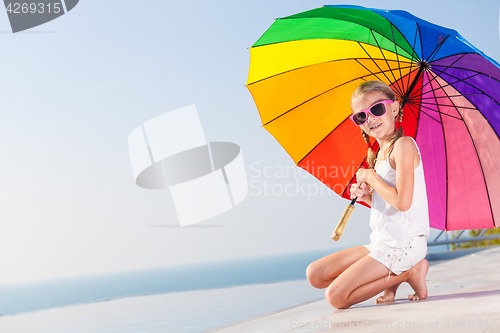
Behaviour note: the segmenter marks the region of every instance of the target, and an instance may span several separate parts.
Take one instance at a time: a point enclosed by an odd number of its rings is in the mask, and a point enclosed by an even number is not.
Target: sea
[[[183,292],[240,286],[262,285],[295,280],[301,284],[277,284],[272,287],[247,289],[247,292],[261,292],[267,295],[253,295],[245,300],[245,312],[234,307],[234,303],[242,300],[229,300],[225,303],[220,303],[218,309],[211,306],[206,318],[201,314],[196,316],[198,321],[194,324],[188,313],[171,321],[172,332],[203,332],[291,306],[318,299],[324,295],[324,291],[315,289],[307,284],[305,272],[308,265],[312,262],[329,254],[344,249],[336,248],[323,250],[217,262],[98,275],[66,278],[13,284],[0,285],[0,316],[6,316],[46,309],[93,302],[106,301],[125,297]],[[297,288],[297,292],[286,290],[291,286]],[[190,322],[192,326],[186,326],[186,322]],[[207,312],[202,308],[199,313]]]
[[[342,249],[338,248],[332,250],[324,250],[253,258],[170,267],[79,277],[72,277],[40,281],[0,285],[0,315],[7,315],[74,304],[131,296],[207,289],[302,279],[306,278],[305,272],[308,265],[312,262],[324,256]]]

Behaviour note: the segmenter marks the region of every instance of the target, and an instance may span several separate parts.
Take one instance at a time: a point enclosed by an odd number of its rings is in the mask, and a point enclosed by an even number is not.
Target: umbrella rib
[[[474,88],[482,92],[480,93],[483,94],[488,95],[485,93],[480,89],[475,87],[464,81],[465,80],[469,79],[478,75],[480,75],[477,73],[475,74],[470,76],[462,79],[459,79],[459,78],[449,74],[446,74],[453,78],[457,80],[451,83],[443,79],[448,84],[441,86],[444,87],[451,86],[455,89],[457,89],[452,85],[460,82],[462,82],[469,85]],[[432,89],[429,91],[433,91],[436,89]],[[467,96],[464,94],[460,96]],[[438,75],[435,76],[438,77]],[[437,83],[437,80],[436,81]]]
[[[484,93],[472,93],[468,94],[455,95],[451,95],[448,97],[458,97],[474,95],[481,95]],[[421,99],[433,99],[434,97],[421,97]],[[435,97],[437,98],[445,98],[444,96],[442,97]]]
[[[378,80],[379,78],[379,81],[383,81],[376,75],[377,74],[373,72],[360,62],[359,61],[358,59],[355,59],[358,64],[362,66],[364,68],[370,73],[372,74],[370,75],[374,75]],[[405,68],[410,68],[408,67],[402,67]],[[381,72],[376,72],[379,73]]]
[[[422,37],[419,24],[416,21],[417,28],[419,33],[419,37],[421,50],[421,55],[420,59],[422,59],[424,55],[423,45],[422,41]]]
[[[498,82],[500,82],[497,78],[493,77],[492,77],[486,73],[475,70],[470,69],[461,67],[449,66],[443,70],[438,69],[434,68],[434,71],[444,72],[446,69],[450,68],[464,70],[474,72],[478,74],[488,76],[488,77],[493,79]],[[472,54],[470,53],[465,53],[464,56],[467,54]],[[446,73],[445,74],[452,76],[450,74]],[[469,76],[471,77],[465,78],[467,79],[474,76]]]
[[[248,84],[245,86],[249,86],[275,77],[281,75],[297,70],[298,70],[313,66],[320,64],[337,62],[338,61],[350,60],[365,59],[367,60],[371,58],[344,58],[342,59],[338,59],[326,61],[320,63],[316,63],[303,66],[292,69],[282,72],[263,78]],[[383,60],[381,59],[375,59],[378,60]],[[404,62],[407,63],[409,62]]]
[[[472,87],[481,92],[481,94],[482,94],[493,100],[496,104],[500,106],[500,103],[496,100],[491,97],[491,96],[480,89],[476,87],[473,86],[467,82],[463,81],[465,79],[459,79],[452,75],[448,74],[450,76],[457,79],[458,80],[454,83],[462,81]],[[500,140],[500,135],[495,130],[494,132]],[[467,98],[467,99],[471,104],[475,106],[475,105],[471,100]],[[476,107],[477,110],[484,116],[484,115],[479,108]],[[442,86],[445,87],[451,85],[451,84],[447,83],[449,84]],[[466,98],[465,95],[461,95],[465,97],[463,98]],[[455,89],[455,90],[459,91],[456,89]],[[478,75],[480,74],[475,74]]]
[[[309,151],[296,163],[297,165],[303,161],[301,160],[303,160],[313,151],[331,134],[336,128],[349,119],[349,117],[346,117],[337,127],[333,129],[317,143],[313,148],[309,149]]]
[[[437,122],[441,124],[441,125],[443,137],[443,142],[445,154],[445,159],[446,183],[446,191],[445,216],[445,230],[447,229],[448,219],[448,161],[447,157],[446,140],[444,128],[444,126],[441,113],[438,110],[438,114],[441,120]],[[433,95],[435,96],[434,92]]]
[[[326,136],[326,137],[305,155],[297,164],[297,165],[303,161],[309,154],[311,152],[323,141],[329,136]],[[326,169],[320,173],[316,178],[320,179],[320,177],[322,177],[327,170]],[[329,165],[331,164],[330,162],[336,159],[338,155],[338,154],[334,156],[333,156],[331,160],[327,163],[325,164]],[[348,146],[352,141],[354,137],[352,138],[343,146]],[[344,122],[348,121],[348,118],[345,118],[339,126],[341,126]],[[331,131],[330,133],[332,133]]]
[[[410,69],[410,72],[408,74],[408,83],[405,90],[406,92],[403,96],[407,93],[410,86],[410,75],[412,71]],[[417,32],[419,32],[418,22],[417,24],[416,22],[417,28],[415,33],[415,37],[413,47],[412,49],[415,50],[415,46],[417,37]],[[411,59],[410,68],[414,65],[413,58]]]
[[[418,106],[416,105],[415,104],[415,108],[419,111],[419,116],[420,117],[416,118],[416,126],[414,137],[416,142],[416,140],[419,128],[418,124],[420,119],[421,113],[423,112],[421,106],[421,101],[422,103],[421,96],[420,97],[420,98]],[[422,84],[424,79],[426,72],[423,72],[422,75]],[[412,106],[411,102],[409,105]],[[417,104],[416,102],[414,103]],[[416,115],[414,116],[416,117]]]
[[[454,105],[439,104],[435,104],[430,102],[421,102],[421,104],[438,105],[438,106],[449,107],[454,107]],[[461,107],[459,108],[466,109],[477,110],[477,108],[467,107],[463,106],[465,107]]]
[[[458,80],[451,83],[445,80],[448,83],[442,87],[451,86],[453,84],[460,82],[462,82],[467,83],[463,80],[469,79],[478,75],[480,75],[476,73],[476,74],[470,76],[462,79],[460,79],[451,75],[447,74],[448,75]],[[433,88],[428,91],[434,91],[435,89]],[[436,77],[438,76],[437,74]]]
[[[434,58],[437,54],[437,53],[444,43],[449,36],[450,35],[447,35],[434,50],[425,61],[432,62]],[[432,59],[430,59],[431,57],[432,55]]]
[[[349,117],[346,117],[337,127],[333,129],[320,141],[303,156],[296,164],[297,165],[300,163],[313,151],[333,132],[336,128],[349,119]],[[364,162],[360,164],[362,165]],[[350,180],[354,179],[354,177]],[[377,151],[376,154],[378,151],[377,149]],[[380,147],[379,148],[380,150]]]
[[[371,75],[373,75],[378,79],[380,80],[378,81],[383,81],[375,74],[378,74],[373,72],[364,65],[357,59],[355,59],[357,63],[367,70],[370,74],[371,72]],[[380,73],[379,71],[378,73]]]
[[[440,123],[442,122],[432,116],[428,113],[421,109],[420,112],[428,116],[433,119],[439,123]],[[434,110],[428,107],[424,106],[421,106],[435,112],[437,111],[435,110]],[[414,104],[413,102],[409,102],[408,105],[412,105]],[[418,107],[416,106],[415,106],[416,108]],[[439,113],[439,111],[436,112]]]
[[[347,20],[340,18],[326,17],[322,17],[322,18],[352,23],[355,23],[352,21]],[[281,18],[276,18],[275,21],[277,20],[281,20],[288,19],[286,20],[299,19],[305,19],[305,17],[285,17]],[[281,43],[283,42],[296,41],[294,40],[291,40],[287,41],[281,41],[255,46],[250,46],[250,48],[263,46]],[[358,23],[355,24],[363,27],[372,30],[371,28],[364,24],[358,22]],[[340,40],[357,41],[352,39],[339,38],[333,38],[336,40]],[[408,46],[410,46],[409,42],[404,37],[400,30],[396,27],[396,28],[400,33],[403,38],[408,44]],[[384,18],[391,26],[391,30],[394,25],[386,18]],[[411,55],[408,51],[407,53],[412,57],[417,54],[416,53],[412,48],[413,53]],[[391,39],[381,33],[380,34],[381,36],[389,40]],[[398,45],[402,50],[406,52],[405,48],[400,45]],[[309,18],[313,18],[315,17],[311,17]],[[393,31],[393,35],[394,37],[394,33]],[[387,50],[391,52],[393,51]]]
[[[393,76],[394,81],[392,82],[396,82],[396,79],[394,74],[385,56],[381,47],[376,38],[372,29],[370,29],[370,31],[384,59],[390,71],[392,76]],[[399,60],[398,63],[399,65]],[[396,53],[397,55],[397,52]],[[399,94],[399,91],[398,92]]]
[[[433,76],[431,80],[428,80],[428,82],[424,84],[413,93],[415,93],[421,90],[427,85],[431,83],[432,81],[436,79],[437,75],[434,78]],[[461,54],[463,55],[461,57],[457,59],[447,67],[446,66],[445,70],[465,56],[465,54]]]
[[[334,128],[320,141],[303,156],[296,164],[297,165],[299,164],[313,151],[335,130],[335,128]],[[349,119],[349,117],[346,117],[337,127],[339,126]]]
[[[490,196],[483,169],[481,161],[479,157],[475,143],[468,128],[467,123],[463,120],[463,116],[462,119],[464,126],[465,126],[470,138],[472,145],[473,145],[477,160],[478,160],[485,187],[486,187],[486,192],[490,209],[491,216],[493,223],[494,227],[496,225],[491,205],[491,201]],[[450,98],[450,102],[457,108],[458,113],[458,109],[455,105],[451,99]],[[447,95],[446,91],[443,89],[443,93]]]
[[[418,117],[417,116],[410,107],[410,110],[413,114],[417,121],[418,121]],[[411,102],[409,101],[407,101],[406,106],[409,102],[410,104],[411,106]]]
[[[362,48],[372,61],[377,67],[380,71],[386,78],[389,82],[391,81],[384,72],[374,60],[365,49],[358,41],[358,45]],[[383,53],[382,55],[384,56]]]
[[[490,77],[492,76],[488,74],[487,73],[472,69],[468,68],[453,66],[451,66],[457,62],[458,61],[455,61],[451,64],[446,66],[438,64],[434,64],[431,66],[435,69],[441,67],[446,67],[442,70],[440,69],[436,69],[441,72],[446,70],[449,68],[459,69],[463,70],[472,71]],[[470,52],[466,52],[464,53],[460,53],[461,56],[459,60],[463,57],[469,54],[474,54],[479,55],[476,53]],[[448,58],[454,56],[459,55],[457,54],[453,54],[453,55],[443,58],[437,60],[435,61],[440,61]],[[493,78],[498,81],[499,80],[494,77]]]
[[[476,87],[465,81],[464,80],[468,79],[475,76],[479,75],[479,73],[476,74],[471,76],[463,79],[460,79],[450,74],[446,74],[453,78],[457,79],[457,81],[453,83],[462,82],[481,92],[480,95],[484,95],[493,100],[496,104],[500,106],[500,103],[485,92],[477,87]],[[465,97],[470,103],[475,106],[475,105],[471,100],[464,96],[466,96],[467,95],[465,94],[460,95]],[[500,141],[500,134],[495,131],[494,132]],[[476,109],[483,115],[484,118],[484,115],[478,107],[476,105]],[[443,85],[443,87],[449,86],[453,85],[450,83],[445,84],[447,85]],[[458,91],[458,89],[457,89],[452,86],[454,89]],[[473,94],[476,95],[478,94]]]
[[[400,74],[400,78],[402,78],[403,77],[400,66],[401,66],[399,60],[399,55],[397,51],[397,45],[395,39],[394,31],[393,28],[394,26],[391,22],[391,29],[393,37],[393,40],[395,48],[398,65],[398,69]],[[396,86],[397,84],[398,89],[396,90],[401,91],[402,91],[403,88],[401,87],[400,89],[399,84],[399,80],[398,80],[394,82],[395,84]],[[401,92],[400,95],[401,96],[402,96]]]
[[[328,92],[346,84],[368,76],[375,75],[377,78],[376,73],[375,73],[370,72],[369,70],[370,74],[361,76],[345,82],[339,85],[329,89],[315,96],[314,96],[307,100],[297,105],[283,113],[265,123],[261,126],[265,126],[277,119],[290,112],[300,106],[312,100],[313,99],[318,97]]]
[[[462,120],[464,119],[445,113],[438,110],[435,110],[431,108],[424,105],[420,105],[420,107],[422,107],[431,110],[431,111],[439,113],[441,115],[443,115],[454,118],[458,120]],[[431,117],[430,115],[421,110],[421,112],[425,113],[426,114]]]

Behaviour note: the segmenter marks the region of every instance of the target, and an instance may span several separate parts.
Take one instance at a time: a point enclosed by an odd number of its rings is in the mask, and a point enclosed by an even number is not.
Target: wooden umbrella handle
[[[350,204],[348,204],[341,217],[334,232],[331,237],[334,241],[338,241],[340,238],[349,219],[354,209],[354,205],[357,199],[357,197],[353,199],[352,200]],[[374,169],[370,165],[368,169]]]
[[[340,238],[349,219],[354,209],[354,202],[355,204],[357,198],[352,199],[352,200],[350,204],[348,204],[341,217],[334,232],[331,237],[334,241],[338,241]]]

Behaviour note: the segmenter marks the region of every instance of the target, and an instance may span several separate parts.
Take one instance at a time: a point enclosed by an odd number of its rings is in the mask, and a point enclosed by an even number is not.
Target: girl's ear
[[[392,103],[393,109],[393,114],[395,118],[399,113],[399,111],[400,105],[398,100],[397,100]]]

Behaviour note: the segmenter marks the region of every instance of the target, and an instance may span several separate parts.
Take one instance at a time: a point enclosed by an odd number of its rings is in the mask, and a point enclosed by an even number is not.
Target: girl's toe
[[[420,300],[419,294],[417,291],[414,295],[410,295],[408,296],[409,300]]]

